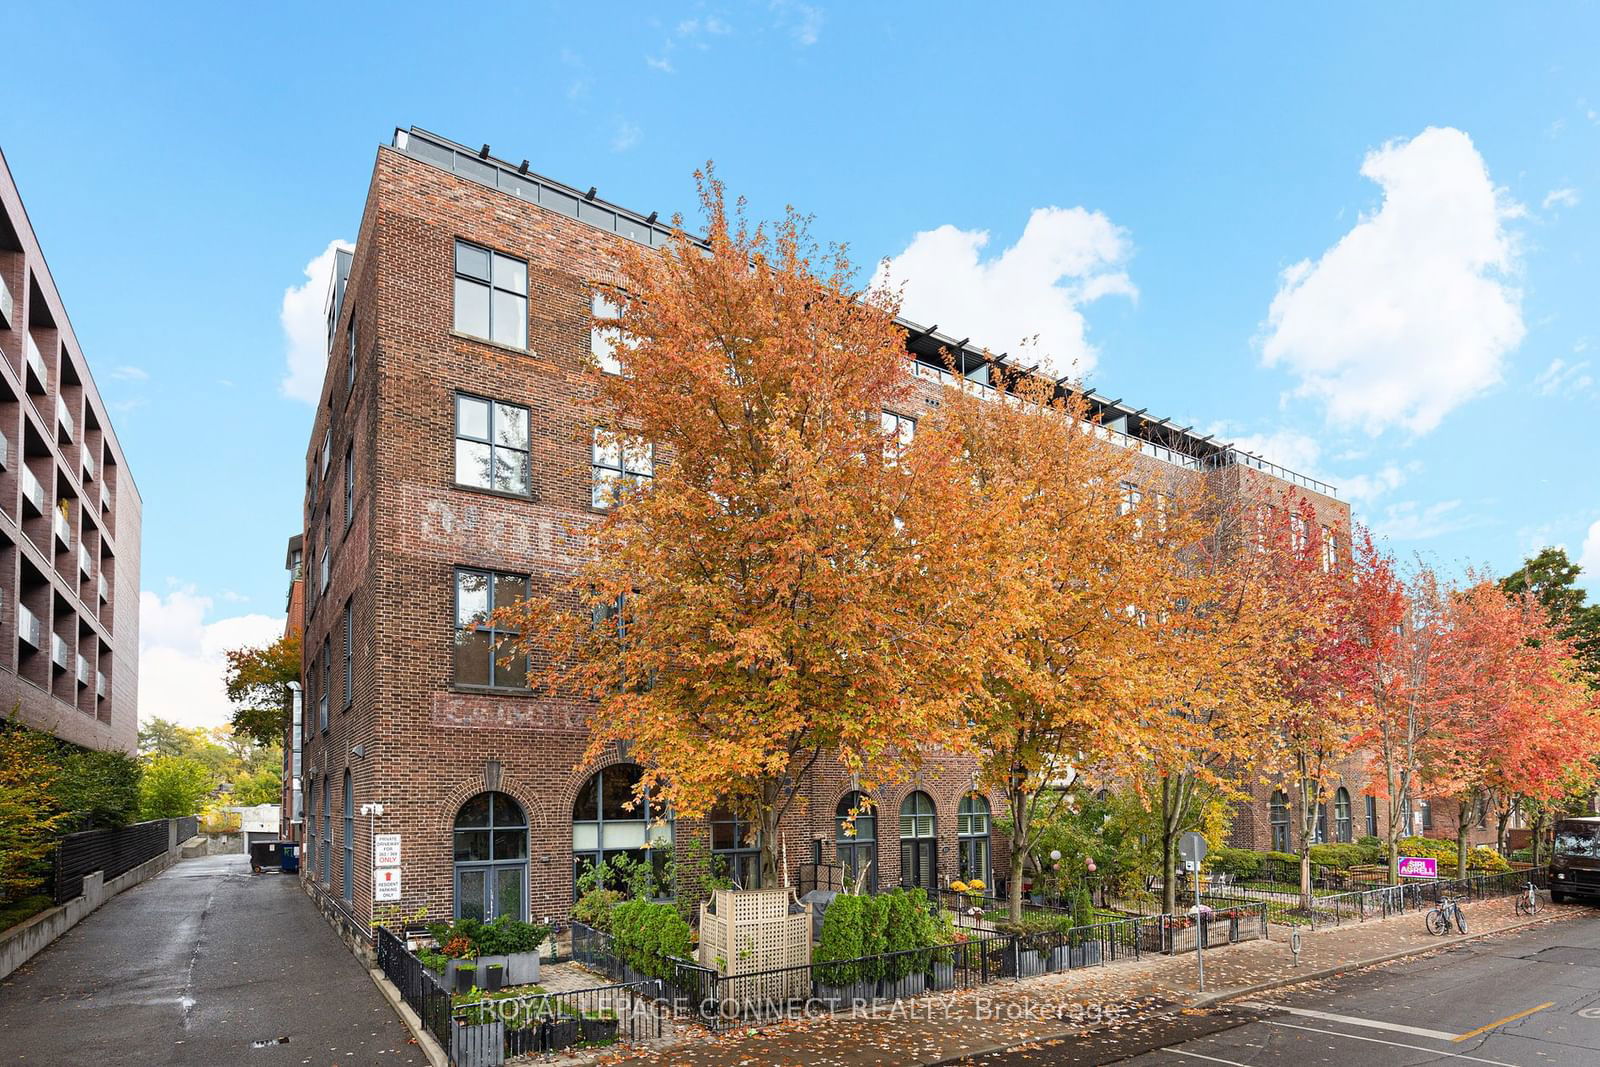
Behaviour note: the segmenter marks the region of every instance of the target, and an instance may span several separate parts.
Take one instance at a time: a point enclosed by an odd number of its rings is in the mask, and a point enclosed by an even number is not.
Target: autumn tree
[[[42,884],[43,866],[69,816],[56,807],[52,790],[61,771],[57,765],[54,738],[9,719],[0,719],[0,905],[25,897]]]
[[[1589,604],[1585,590],[1580,584],[1583,568],[1570,560],[1564,548],[1547,546],[1535,555],[1527,558],[1522,566],[1501,580],[1501,587],[1509,594],[1531,593],[1543,607],[1558,636],[1571,642],[1590,684],[1600,687],[1600,604]]]
[[[299,682],[301,666],[301,635],[296,630],[265,646],[245,646],[225,652],[227,663],[224,679],[228,698],[234,705],[232,725],[236,735],[253,738],[261,747],[281,745],[291,724],[292,708],[292,683]]]
[[[960,658],[940,607],[959,568],[948,522],[946,459],[883,420],[884,411],[909,410],[910,379],[894,293],[853,289],[851,265],[841,249],[819,253],[793,210],[774,225],[750,225],[711,173],[697,177],[707,228],[704,244],[688,239],[677,219],[674,240],[663,248],[622,248],[614,277],[595,282],[621,313],[593,324],[614,333],[620,374],[592,373],[599,411],[593,447],[626,459],[618,467],[654,476],[599,490],[608,512],[582,534],[583,560],[564,588],[501,612],[501,626],[521,631],[514,649],[550,666],[534,680],[550,700],[578,696],[594,702],[588,758],[621,741],[646,768],[642,785],[682,816],[702,817],[721,803],[749,824],[761,848],[762,884],[779,885],[780,821],[795,806],[807,770],[828,753],[860,777],[864,789],[917,757],[917,744],[954,719],[945,679]]]
[[[1135,454],[1113,442],[1091,420],[1081,394],[1057,395],[1055,381],[1001,374],[996,393],[948,388],[926,432],[929,441],[953,438],[954,483],[967,496],[956,515],[970,545],[965,604],[976,611],[963,625],[968,647],[982,653],[982,672],[966,701],[967,749],[978,757],[980,783],[1005,794],[1010,842],[1009,913],[1020,921],[1025,864],[1043,829],[1055,823],[1058,808],[1072,803],[1069,785],[1084,766],[1107,764],[1138,745],[1147,693],[1138,680],[1183,593],[1175,546],[1181,538],[1173,484],[1136,485]]]

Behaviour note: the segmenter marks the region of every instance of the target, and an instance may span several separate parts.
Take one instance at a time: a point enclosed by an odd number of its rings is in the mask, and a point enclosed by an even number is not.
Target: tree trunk
[[[1170,777],[1162,777],[1162,912],[1166,914],[1176,914],[1176,877],[1175,834],[1174,830],[1176,798],[1173,794],[1173,784]]]
[[[1535,870],[1540,864],[1544,816],[1541,812],[1534,817],[1532,829],[1531,842],[1532,852],[1531,857]]]
[[[779,851],[780,843],[778,826],[779,818],[777,804],[765,804],[763,813],[760,844],[761,848],[760,857],[761,868],[760,885],[764,888],[780,888],[784,883],[781,876]]]
[[[1009,794],[1012,813],[1010,875],[1008,882],[1008,916],[1011,922],[1020,923],[1022,916],[1023,878],[1026,863],[1028,838],[1028,794],[1021,789],[1014,789]]]
[[[1468,849],[1469,821],[1474,813],[1475,805],[1468,801],[1460,801],[1458,805],[1458,816],[1457,839],[1458,855],[1456,877],[1463,878],[1467,877],[1468,859]]]
[[[1496,816],[1497,823],[1496,830],[1496,849],[1503,857],[1507,855],[1506,839],[1508,824],[1513,812],[1513,807],[1508,806],[1497,811]]]

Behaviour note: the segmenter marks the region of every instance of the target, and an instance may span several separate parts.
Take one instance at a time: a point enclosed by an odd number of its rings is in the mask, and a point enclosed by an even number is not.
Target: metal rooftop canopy
[[[645,216],[598,198],[596,187],[583,191],[531,171],[527,159],[516,165],[493,157],[487,144],[475,150],[414,126],[408,130],[396,128],[392,146],[407,155],[595,227],[652,247],[663,247],[672,240],[672,227],[660,222],[658,212]],[[1220,444],[1165,419],[1159,419],[1088,390],[1084,394],[1093,413],[1129,447],[1163,461],[1192,469],[1214,469],[1235,465],[1254,467],[1269,475],[1329,497],[1338,496],[1334,486],[1289,470],[1228,444]],[[907,332],[907,346],[915,362],[915,373],[925,378],[953,380],[958,376],[945,366],[942,351],[951,353],[963,381],[987,389],[992,363],[1004,363],[1004,353],[997,357],[938,330],[901,317],[896,320]]]

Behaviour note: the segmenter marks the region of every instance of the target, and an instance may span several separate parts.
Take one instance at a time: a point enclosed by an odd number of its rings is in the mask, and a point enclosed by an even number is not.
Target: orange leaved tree
[[[710,172],[696,176],[708,228],[703,246],[678,231],[666,248],[623,248],[614,278],[596,285],[621,312],[594,325],[615,331],[620,374],[593,373],[600,411],[595,447],[655,460],[648,484],[618,483],[607,514],[584,532],[583,560],[565,588],[501,612],[498,626],[522,631],[515,650],[549,666],[535,680],[547,693],[593,701],[590,760],[612,741],[627,742],[645,769],[642,787],[691,819],[724,805],[751,826],[760,846],[763,885],[779,885],[780,821],[796,804],[806,770],[827,753],[864,780],[893,773],[952,718],[950,688],[939,681],[960,657],[943,610],[959,566],[947,499],[953,492],[944,457],[882,413],[907,407],[911,381],[893,292],[853,290],[852,268],[841,249],[821,257],[794,211],[773,225],[750,225]]]

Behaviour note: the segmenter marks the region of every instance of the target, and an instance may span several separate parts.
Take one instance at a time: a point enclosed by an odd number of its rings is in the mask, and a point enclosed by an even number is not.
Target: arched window
[[[1345,787],[1341,786],[1336,791],[1334,802],[1334,812],[1335,840],[1339,843],[1350,843],[1353,839],[1352,815],[1350,794]]]
[[[761,841],[759,828],[739,817],[724,805],[720,805],[710,813],[708,820],[713,858],[713,874],[731,879],[737,889],[754,889],[760,887],[761,862]]]
[[[1328,816],[1327,803],[1319,801],[1316,807],[1316,817],[1313,843],[1321,844],[1329,842],[1328,831]]]
[[[990,868],[990,807],[987,799],[981,794],[974,792],[963,797],[958,808],[957,822],[959,878],[963,881],[974,878],[981,880],[987,888],[992,885]]]
[[[901,884],[931,889],[937,887],[936,866],[937,843],[936,838],[936,815],[933,801],[926,792],[918,790],[911,793],[904,799],[900,807],[901,867]]]
[[[1290,845],[1290,826],[1287,794],[1282,789],[1273,791],[1270,803],[1270,815],[1271,847],[1273,851],[1288,852]]]
[[[504,915],[516,920],[526,920],[529,829],[526,816],[517,801],[501,791],[476,794],[462,805],[455,819],[453,833],[454,881],[454,917],[488,920]]]
[[[354,823],[353,800],[353,787],[351,773],[348,768],[344,771],[343,784],[343,849],[342,894],[345,901],[353,901],[353,882],[354,870],[353,853]]]
[[[317,858],[317,789],[314,779],[307,783],[309,796],[306,826],[306,845],[303,868],[310,877],[315,877]]]
[[[324,884],[331,886],[331,777],[327,775],[323,776],[322,805],[323,810],[322,821],[321,878]]]
[[[575,881],[601,862],[612,863],[623,858],[636,863],[649,863],[653,872],[656,897],[667,897],[673,893],[665,871],[673,851],[673,828],[670,813],[646,791],[641,800],[638,790],[644,771],[636,764],[620,764],[597,771],[578,792],[573,805],[573,845]]]
[[[876,860],[876,817],[869,798],[853,789],[842,797],[836,809],[836,854],[847,883],[851,885],[865,873],[864,889],[870,892],[876,891],[877,883]]]

